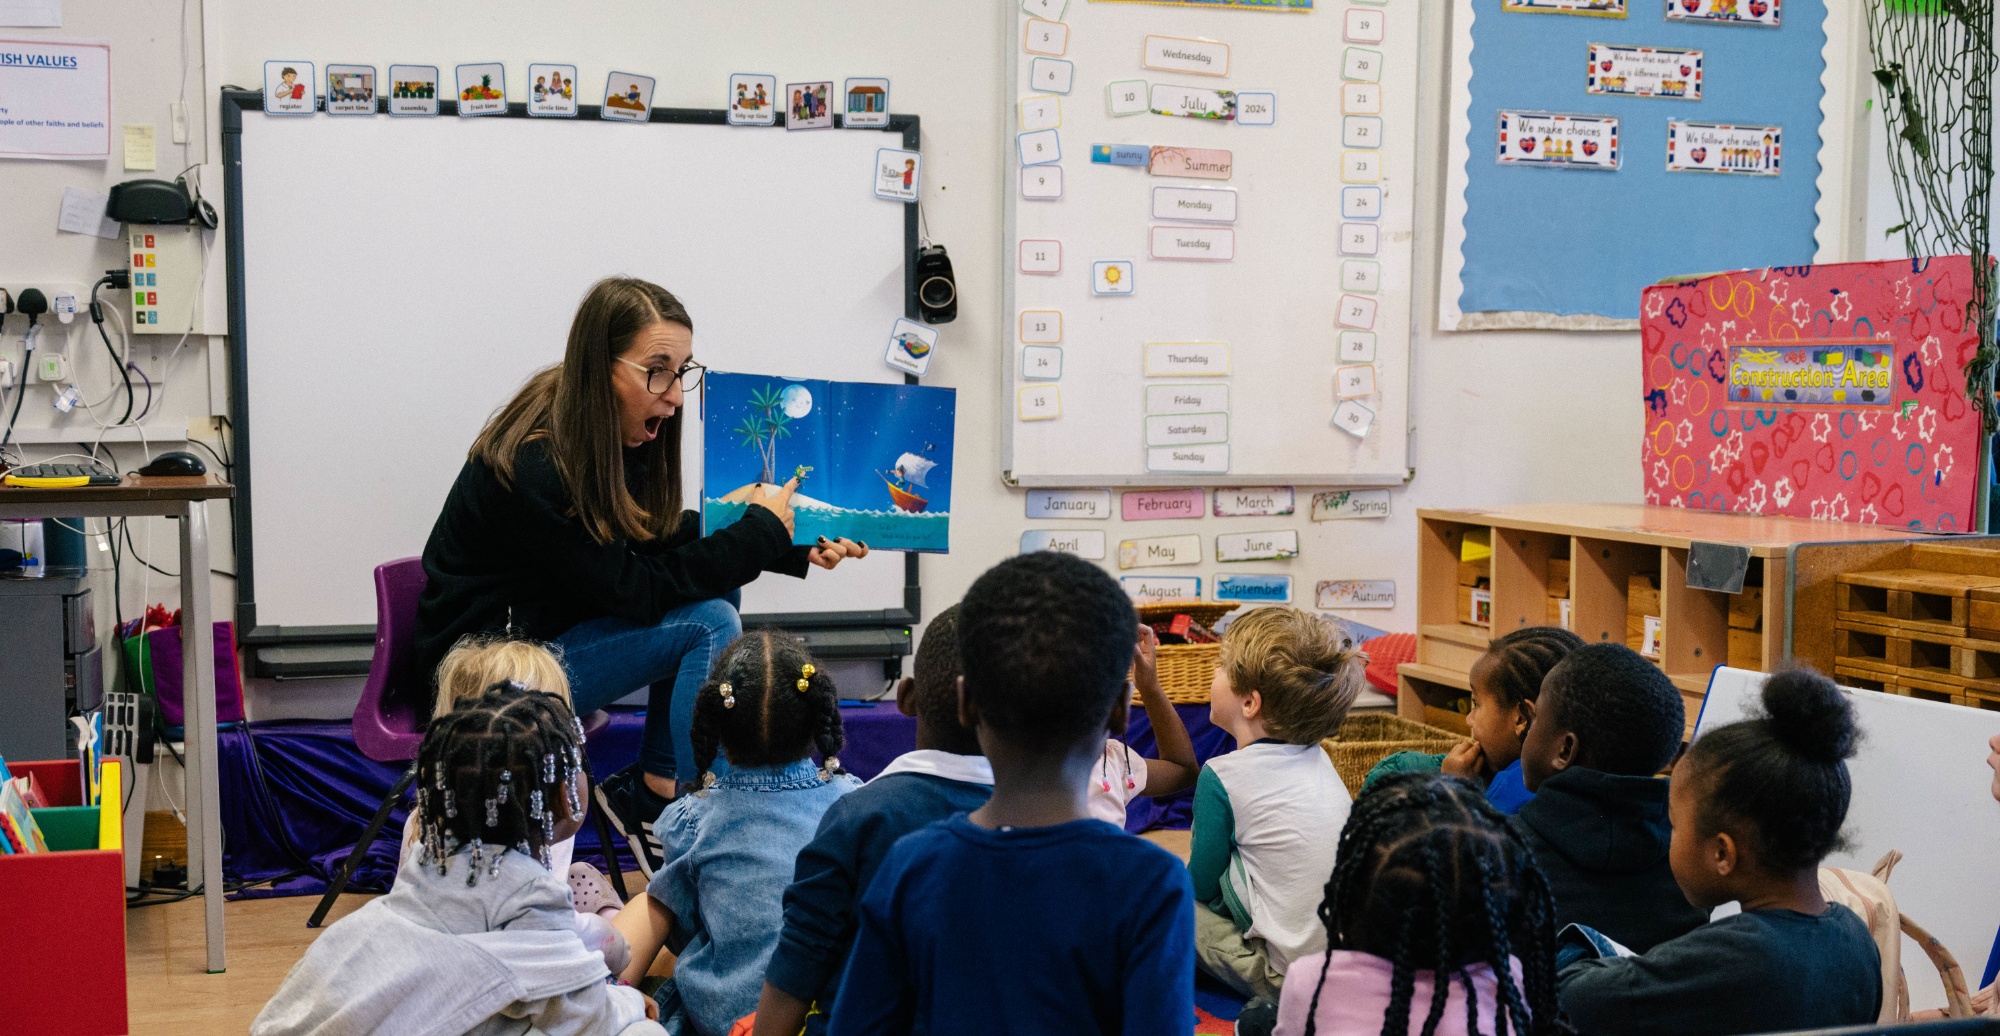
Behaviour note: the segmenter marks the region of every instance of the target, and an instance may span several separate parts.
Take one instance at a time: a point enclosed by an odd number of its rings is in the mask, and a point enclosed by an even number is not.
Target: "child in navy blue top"
[[[861,902],[859,930],[830,1025],[832,1036],[922,1032],[962,1036],[1076,1033],[1190,1036],[1193,1026],[1193,894],[1186,871],[1172,854],[1089,816],[1088,784],[1103,749],[1104,733],[1130,705],[1125,679],[1135,651],[1137,617],[1119,585],[1097,567],[1069,555],[1041,552],[1007,559],[975,581],[960,607],[961,718],[975,730],[994,773],[994,792],[987,805],[908,835],[893,848]]]
[[[868,784],[833,804],[821,820],[816,837],[798,854],[794,880],[784,895],[784,925],[767,971],[753,1031],[758,1036],[817,1036],[825,1032],[855,933],[858,902],[894,844],[904,836],[933,822],[983,806],[992,791],[992,772],[974,733],[961,725],[958,716],[958,609],[956,604],[931,619],[917,651],[914,677],[901,680],[896,699],[898,710],[916,720],[916,750],[900,756]]]

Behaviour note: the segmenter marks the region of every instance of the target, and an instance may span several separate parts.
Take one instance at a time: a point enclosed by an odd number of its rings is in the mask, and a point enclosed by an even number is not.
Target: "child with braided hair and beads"
[[[691,739],[701,780],[699,789],[676,800],[659,818],[654,829],[665,850],[666,864],[655,873],[645,895],[635,897],[613,921],[634,951],[623,977],[635,983],[645,976],[662,947],[676,954],[674,974],[657,992],[664,1024],[672,1036],[722,1036],[739,1019],[754,1012],[783,922],[782,898],[800,851],[812,840],[827,808],[861,783],[840,769],[837,754],[845,743],[836,687],[795,636],[759,629],[742,635],[724,651],[695,700]]]
[[[1558,1023],[1553,899],[1526,845],[1482,792],[1458,779],[1434,774],[1396,774],[1381,780],[1357,799],[1339,840],[1338,861],[1318,909],[1328,949],[1294,960],[1282,993],[1276,1029],[1278,1036],[1404,1036],[1414,1032],[1450,1036],[1484,1033],[1548,1036],[1568,1031]]]
[[[660,1034],[655,1005],[638,991],[610,984],[605,955],[587,947],[579,936],[567,884],[549,870],[550,847],[581,828],[585,787],[580,726],[564,700],[538,692],[502,686],[432,721],[418,753],[416,789],[422,830],[418,851],[404,857],[391,893],[371,901],[318,936],[252,1025],[252,1036],[327,1036],[365,1031],[419,1036],[510,1036],[530,1032],[558,1036],[610,1033],[629,1036]]]

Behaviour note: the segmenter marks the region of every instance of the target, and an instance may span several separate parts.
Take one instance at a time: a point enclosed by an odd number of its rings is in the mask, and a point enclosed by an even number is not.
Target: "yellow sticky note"
[[[128,124],[123,127],[124,143],[124,168],[129,171],[151,171],[157,169],[156,144],[156,127],[150,124]]]

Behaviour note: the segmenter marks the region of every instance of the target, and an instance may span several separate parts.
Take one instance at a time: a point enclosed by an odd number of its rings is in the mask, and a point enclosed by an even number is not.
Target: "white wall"
[[[113,184],[136,178],[173,179],[184,167],[205,161],[209,105],[203,102],[201,2],[192,0],[68,0],[60,29],[0,29],[12,38],[107,41],[111,44],[113,155],[109,160],[53,162],[7,161],[0,170],[0,288],[68,283],[86,290],[105,270],[129,265],[123,242],[57,231],[55,221],[66,186],[104,193]],[[104,430],[96,422],[113,423],[124,411],[121,381],[114,410],[109,404],[63,416],[52,408],[53,390],[41,384],[29,384],[14,437],[19,456],[32,463],[103,442],[123,471],[141,467],[148,452],[185,448],[190,419],[226,413],[223,339],[194,333],[175,355],[180,336],[138,335],[131,355],[165,394],[143,424]],[[82,316],[67,329],[67,348],[83,398],[96,403],[111,389],[116,370],[95,331]],[[166,572],[178,573],[177,527],[165,519],[131,519],[131,531],[140,554]],[[177,581],[147,571],[136,562],[126,565],[121,597],[128,618],[147,601],[178,607]],[[157,141],[157,171],[125,171],[120,126],[153,124]],[[105,525],[93,519],[91,558],[101,638],[109,638],[113,615],[109,555],[95,550]],[[232,572],[227,505],[211,506],[212,567]],[[0,334],[0,355],[20,368],[25,319],[14,315]],[[184,74],[190,121],[187,147],[173,143],[170,106],[180,93]],[[218,618],[227,617],[234,590],[228,578],[213,579]],[[16,529],[0,526],[0,544],[15,545]],[[39,340],[43,349],[58,343],[58,324]],[[204,432],[205,441],[220,450],[213,432]],[[129,327],[129,306],[118,307]]]
[[[922,559],[927,612],[954,601],[983,569],[1015,551],[1026,522],[1022,495],[998,481],[1002,351],[1009,327],[1001,312],[1002,190],[1007,188],[1007,113],[1014,98],[1003,92],[1003,39],[1011,40],[1009,3],[966,0],[838,0],[803,6],[791,0],[628,0],[591,8],[502,0],[475,8],[376,2],[325,7],[306,20],[293,8],[232,0],[209,0],[211,82],[256,83],[265,58],[439,64],[502,59],[517,76],[531,60],[579,63],[589,90],[610,66],[658,75],[657,105],[719,107],[730,72],[766,71],[789,80],[883,74],[893,80],[893,108],[923,117],[926,170],[925,206],[933,239],[950,246],[961,285],[960,319],[947,327],[928,382],[960,388],[959,469],[953,553]],[[1414,346],[1415,480],[1394,493],[1390,520],[1298,524],[1305,534],[1301,559],[1268,570],[1292,572],[1308,606],[1313,581],[1324,578],[1395,578],[1403,591],[1396,612],[1352,612],[1364,623],[1408,628],[1414,620],[1414,508],[1555,500],[1638,500],[1640,413],[1636,334],[1419,333]],[[1424,120],[1418,176],[1417,313],[1433,313],[1443,141],[1444,26],[1435,5],[1426,4]],[[1109,523],[1109,537],[1259,528],[1269,520]],[[1243,11],[1242,19],[1277,16]]]

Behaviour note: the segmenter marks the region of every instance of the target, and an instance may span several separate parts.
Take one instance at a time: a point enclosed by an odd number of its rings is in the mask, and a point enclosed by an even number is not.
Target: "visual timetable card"
[[[1577,115],[1503,110],[1498,111],[1497,161],[1504,165],[1603,170],[1616,170],[1619,166],[1619,118],[1611,116]]]
[[[1670,120],[1668,126],[1667,169],[1674,172],[1704,172],[1768,176],[1780,176],[1781,128],[1776,126],[1740,126]]]
[[[1703,51],[1633,46],[1622,46],[1594,43],[1589,46],[1586,87],[1588,93],[1698,101],[1702,98]]]

